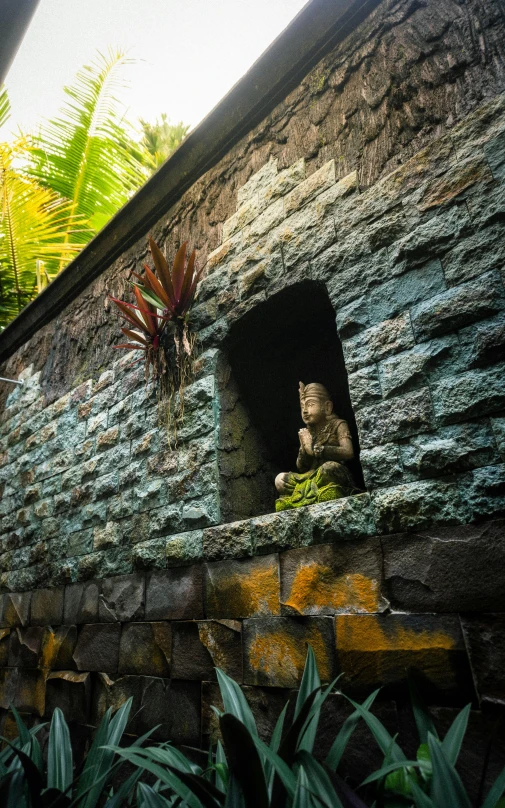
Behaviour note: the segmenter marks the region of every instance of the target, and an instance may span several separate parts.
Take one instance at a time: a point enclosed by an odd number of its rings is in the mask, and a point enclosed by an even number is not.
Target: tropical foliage
[[[66,264],[78,251],[77,235],[81,226],[77,217],[72,213],[71,204],[53,191],[42,187],[26,173],[19,170],[19,164],[26,163],[31,153],[31,145],[27,138],[20,136],[12,143],[0,142],[0,326],[4,326],[29,302],[54,275],[61,265]],[[9,104],[5,90],[0,93],[0,127],[8,120]]]
[[[93,237],[144,182],[186,134],[187,128],[182,124],[171,126],[164,116],[152,126],[142,121],[143,140],[139,141],[135,129],[125,120],[124,111],[119,99],[124,86],[123,69],[130,61],[124,51],[111,51],[104,55],[98,54],[94,61],[79,71],[73,84],[64,88],[66,101],[57,118],[44,123],[35,135],[18,137],[13,143],[0,142],[0,329],[6,325],[79,251]],[[9,104],[6,91],[0,88],[0,129],[9,118]]]
[[[145,150],[152,158],[152,166],[153,170],[158,169],[180,144],[189,130],[189,126],[184,124],[182,121],[172,125],[164,112],[160,120],[156,119],[156,121],[152,124],[142,119],[139,122],[143,132],[142,145]]]
[[[94,808],[98,805],[108,808],[130,805],[144,808],[328,808],[473,808],[456,768],[471,708],[466,707],[459,713],[444,738],[440,738],[429,713],[414,687],[412,691],[413,709],[421,743],[415,760],[408,760],[398,743],[371,711],[378,690],[360,704],[348,699],[354,709],[340,728],[324,762],[313,755],[321,712],[337,681],[322,688],[313,652],[309,649],[304,673],[295,704],[284,706],[268,744],[260,738],[255,719],[239,685],[218,668],[217,673],[224,710],[215,709],[222,739],[206,752],[193,750],[189,757],[168,742],[144,747],[148,734],[127,747],[123,737],[132,703],[129,699],[112,718],[110,711],[104,716],[82,767],[74,767],[69,730],[59,709],[54,710],[45,756],[38,738],[42,726],[28,731],[13,710],[20,736],[0,753],[0,796],[7,808],[36,808],[63,807]],[[363,782],[366,803],[337,773],[351,737],[360,721],[364,721],[384,756],[384,764]],[[478,798],[477,808],[503,808],[505,768],[484,799]],[[129,763],[128,773],[122,779],[116,775],[123,763]],[[364,760],[369,750],[363,748]]]

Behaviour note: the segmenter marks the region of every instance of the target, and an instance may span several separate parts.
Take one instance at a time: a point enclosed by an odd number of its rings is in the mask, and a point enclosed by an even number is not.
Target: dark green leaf
[[[47,758],[47,786],[65,792],[72,782],[73,768],[73,758],[69,730],[61,710],[57,707],[54,711],[51,722],[49,736]]]
[[[456,764],[467,727],[471,707],[470,703],[457,715],[441,744],[444,753],[449,763],[454,766]]]
[[[420,765],[418,761],[406,761],[395,762],[384,766],[367,777],[361,784],[362,786],[381,779],[390,773],[399,770],[405,769],[408,767],[419,767]]]
[[[438,738],[438,734],[435,727],[430,713],[427,707],[424,703],[420,695],[419,691],[412,675],[409,675],[409,687],[414,716],[421,744],[427,744],[427,736],[429,731],[433,736]]]
[[[505,767],[500,773],[490,790],[481,808],[494,808],[502,796],[505,790]]]
[[[346,697],[365,721],[375,739],[384,755],[390,753],[391,757],[394,761],[402,761],[406,759],[403,752],[380,721],[369,711],[348,697]]]
[[[257,734],[257,730],[255,721],[251,711],[243,693],[238,684],[220,669],[216,668],[217,677],[225,710],[225,712],[230,713],[240,720],[247,728],[251,734]]]
[[[306,771],[309,782],[309,786],[312,794],[317,797],[326,808],[343,808],[342,803],[335,790],[326,771],[315,759],[311,754],[302,749],[297,755],[297,760]]]
[[[170,808],[171,803],[159,794],[152,788],[146,784],[140,783],[138,786],[138,808]],[[110,807],[108,802],[106,808]]]
[[[229,767],[241,785],[247,808],[268,808],[269,802],[265,777],[260,757],[252,737],[243,723],[230,713],[225,713],[219,721]]]
[[[309,791],[309,782],[303,766],[300,766],[299,768],[294,799],[292,808],[313,808],[314,804]]]
[[[337,769],[348,743],[361,717],[359,712],[356,709],[345,721],[333,743],[325,761],[329,768],[335,771]],[[368,710],[372,705],[379,692],[378,688],[364,701],[362,707]]]
[[[470,802],[460,778],[455,769],[449,762],[439,740],[428,732],[428,743],[433,769],[433,774],[431,786],[431,797],[436,806],[451,806],[451,808],[471,808]]]

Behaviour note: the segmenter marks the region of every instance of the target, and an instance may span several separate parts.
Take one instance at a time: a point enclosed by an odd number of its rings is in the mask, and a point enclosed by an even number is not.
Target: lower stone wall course
[[[145,588],[145,581],[142,573],[125,576],[120,576],[108,579],[102,580],[98,608],[98,617],[100,622],[125,622],[142,620],[144,616]]]
[[[122,627],[119,651],[118,674],[142,674],[154,676],[166,677],[170,676],[170,666],[172,650],[172,630],[169,622],[153,622],[151,623],[128,623]],[[102,670],[110,670],[106,666],[102,666]]]
[[[402,611],[421,612],[466,612],[505,611],[505,589],[503,585],[505,570],[505,520],[497,520],[479,525],[462,525],[455,527],[439,527],[422,533],[400,534],[382,537],[385,591],[393,609]]]
[[[204,681],[216,679],[215,667],[219,668],[240,683],[243,679],[242,660],[242,623],[237,620],[228,620],[175,622],[172,625],[173,638],[172,657],[172,678]]]
[[[176,568],[148,573],[146,581],[146,595],[145,618],[149,620],[169,619],[173,620],[194,619],[203,618],[203,573],[201,565],[194,565],[189,567]]]
[[[334,620],[330,617],[272,617],[246,619],[243,623],[244,660],[244,684],[281,687],[297,687],[301,680],[305,662],[307,644],[312,646],[318,665],[322,681],[328,682],[335,676],[336,664],[334,629]]]
[[[338,668],[344,675],[340,681],[345,692],[365,694],[376,688],[392,684],[396,687],[406,679],[409,671],[415,672],[422,680],[426,696],[435,700],[442,698],[457,704],[462,700],[477,700],[460,622],[458,615],[442,615],[385,614],[381,615],[337,615],[335,619]]]
[[[78,671],[105,671],[116,674],[118,667],[121,628],[120,624],[90,624],[84,626],[80,629],[78,638],[73,655]]]
[[[99,584],[90,580],[89,582],[70,584],[65,587],[64,606],[64,615],[63,619],[65,624],[76,624],[98,622]]]
[[[476,685],[481,702],[488,702],[492,705],[503,705],[505,701],[505,682],[503,674],[503,668],[505,657],[505,611],[499,614],[462,615],[462,622],[463,631],[469,652]]]
[[[71,671],[56,671],[49,673],[46,682],[45,705],[45,717],[50,718],[57,706],[62,711],[67,722],[87,724],[89,720],[91,693],[91,675],[87,673],[78,673]]]
[[[320,545],[315,547],[289,550],[280,555],[281,585],[281,604],[284,612],[288,614],[311,615],[330,615],[342,612],[380,612],[389,606],[382,594],[382,556],[380,544],[377,538],[332,544]]]
[[[249,559],[231,560],[205,564],[205,612],[208,617],[219,618],[241,618],[265,615],[280,615],[280,587],[278,555],[266,555]]]
[[[33,592],[31,600],[30,624],[35,625],[43,626],[50,625],[60,625],[63,621],[64,587],[52,589],[40,589]]]

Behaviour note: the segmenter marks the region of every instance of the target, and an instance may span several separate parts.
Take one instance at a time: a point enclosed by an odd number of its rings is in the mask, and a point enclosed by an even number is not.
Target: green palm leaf
[[[37,286],[37,260],[43,260],[48,274],[56,272],[61,263],[66,264],[81,247],[77,242],[79,233],[78,222],[71,214],[71,205],[51,191],[37,185],[31,178],[23,176],[15,167],[16,162],[25,158],[29,148],[26,140],[21,138],[12,145],[0,143],[0,326],[4,325],[20,312],[39,290]]]
[[[30,173],[40,184],[71,202],[68,212],[69,218],[78,214],[87,220],[87,230],[79,232],[78,239],[83,244],[100,229],[146,179],[148,173],[140,158],[140,153],[132,153],[130,135],[123,119],[118,93],[125,85],[122,75],[123,67],[130,62],[122,50],[109,51],[107,55],[98,54],[93,62],[79,71],[73,85],[65,88],[67,100],[58,117],[44,124],[34,141],[33,158]]]
[[[3,85],[0,89],[0,127],[2,127],[5,123],[9,117],[10,113],[10,104],[7,93],[6,89]]]

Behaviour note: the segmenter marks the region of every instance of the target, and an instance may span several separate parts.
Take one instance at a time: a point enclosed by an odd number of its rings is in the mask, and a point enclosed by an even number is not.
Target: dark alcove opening
[[[263,484],[261,493],[247,507],[256,513],[244,513],[239,502],[229,503],[223,515],[225,521],[273,511],[276,494],[273,481],[279,471],[294,470],[299,446],[298,431],[303,425],[300,414],[298,383],[318,382],[324,384],[332,396],[336,413],[348,422],[353,438],[355,457],[348,465],[359,488],[365,488],[359,460],[359,442],[349,394],[348,383],[341,344],[336,329],[335,314],[324,284],[307,280],[283,290],[250,311],[233,325],[224,347],[229,365],[228,380],[235,390],[258,438],[257,450],[264,454],[263,474],[271,475],[268,485]]]

